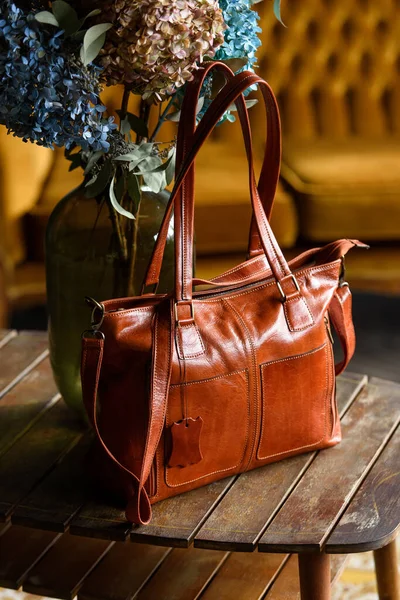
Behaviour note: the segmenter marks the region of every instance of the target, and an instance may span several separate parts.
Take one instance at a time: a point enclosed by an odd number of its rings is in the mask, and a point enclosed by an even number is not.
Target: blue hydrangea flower
[[[263,31],[258,25],[259,15],[251,8],[252,0],[219,0],[219,5],[223,12],[224,19],[227,26],[224,35],[224,43],[218,50],[216,54],[216,59],[223,60],[234,58],[247,58],[247,64],[243,69],[252,69],[256,61],[256,51],[261,46],[261,41],[257,35]]]
[[[103,113],[106,109],[99,101],[99,68],[93,65],[85,67],[73,57],[78,53],[72,42],[63,38],[63,32],[54,28],[37,22],[32,12],[26,13],[10,0],[1,0],[0,25],[0,123],[6,126],[9,132],[26,141],[33,141],[40,145],[48,147],[61,146],[69,148],[73,145],[81,146],[85,150],[109,150],[108,133],[117,127],[112,118],[105,119]]]
[[[245,70],[249,70],[253,71],[256,61],[256,51],[262,45],[258,34],[262,33],[262,29],[258,25],[259,15],[251,7],[254,0],[219,0],[219,5],[223,13],[224,20],[227,26],[224,35],[224,42],[217,51],[215,55],[216,60],[225,60],[237,58],[246,60],[245,64],[238,72]],[[204,103],[201,111],[197,114],[197,119],[200,120],[211,103],[209,96],[209,90],[211,86],[210,78],[207,78],[203,89],[204,99]],[[226,111],[218,123],[220,124],[226,121],[234,122],[236,119],[234,114],[230,111]],[[254,85],[249,87],[244,94],[247,95],[258,87]]]

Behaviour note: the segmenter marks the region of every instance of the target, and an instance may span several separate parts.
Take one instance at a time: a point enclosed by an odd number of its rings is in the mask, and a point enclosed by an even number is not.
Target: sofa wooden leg
[[[301,596],[301,600],[331,600],[331,579],[330,556],[324,553],[305,553],[299,555],[299,569]]]
[[[379,600],[400,600],[400,579],[398,565],[398,561],[396,549],[396,540],[395,540],[383,548],[374,551],[374,558]]]

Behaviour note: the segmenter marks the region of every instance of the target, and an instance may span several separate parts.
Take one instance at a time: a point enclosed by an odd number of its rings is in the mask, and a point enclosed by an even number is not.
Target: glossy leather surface
[[[185,147],[186,133],[183,123],[178,140],[180,168],[169,209],[174,205],[176,245],[176,280],[174,293],[165,296],[149,294],[138,297],[104,302],[105,313],[100,331],[83,341],[82,377],[85,404],[97,434],[97,468],[101,483],[128,501],[127,518],[136,523],[148,523],[151,517],[151,503],[240,472],[302,452],[334,445],[341,439],[335,399],[335,373],[329,325],[329,315],[344,347],[344,359],[335,372],[344,370],[354,350],[354,332],[351,319],[351,297],[347,286],[341,285],[342,257],[351,247],[363,245],[354,240],[342,240],[308,252],[287,264],[272,233],[268,220],[279,171],[280,133],[277,106],[269,86],[253,73],[243,73],[230,79],[217,97],[196,130],[189,124],[187,134],[190,144]],[[216,279],[203,291],[193,291],[192,270],[194,157],[223,111],[236,98],[243,128],[249,165],[250,193],[254,214],[250,244],[250,259]],[[270,171],[265,167],[257,188],[254,180],[250,128],[242,93],[250,83],[259,83],[267,107],[269,130],[269,151],[277,162]],[[148,283],[157,281],[163,249],[163,236],[161,232],[148,272]],[[205,73],[200,73],[189,87],[188,98],[195,99]],[[174,453],[170,439],[178,431]],[[181,423],[190,425],[182,434]],[[186,447],[191,457],[184,456]]]

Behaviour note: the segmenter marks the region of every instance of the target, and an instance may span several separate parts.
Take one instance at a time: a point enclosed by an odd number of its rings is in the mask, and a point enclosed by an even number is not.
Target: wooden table
[[[92,434],[83,428],[60,399],[51,376],[45,333],[0,332],[0,522],[0,586],[58,598],[121,600],[195,600],[251,599],[290,600],[300,597],[298,570],[299,563],[302,599],[327,600],[330,596],[330,583],[339,575],[347,553],[374,550],[380,598],[395,600],[400,598],[394,541],[400,522],[400,460],[400,385],[351,373],[338,378],[337,389],[344,439],[341,444],[329,450],[309,453],[230,478],[155,505],[151,525],[133,528],[126,522],[121,509],[95,499],[82,467]]]

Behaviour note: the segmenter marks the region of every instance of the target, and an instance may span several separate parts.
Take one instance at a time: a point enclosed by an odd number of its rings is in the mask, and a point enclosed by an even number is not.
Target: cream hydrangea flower
[[[217,0],[115,0],[111,3],[106,0],[102,12],[102,21],[110,21],[115,25],[108,33],[106,42],[101,54],[101,63],[104,68],[103,77],[108,86],[120,83],[131,84],[133,92],[141,94],[143,98],[155,101],[160,100],[166,95],[171,94],[193,77],[193,72],[205,58],[212,58],[224,40],[225,23]]]

